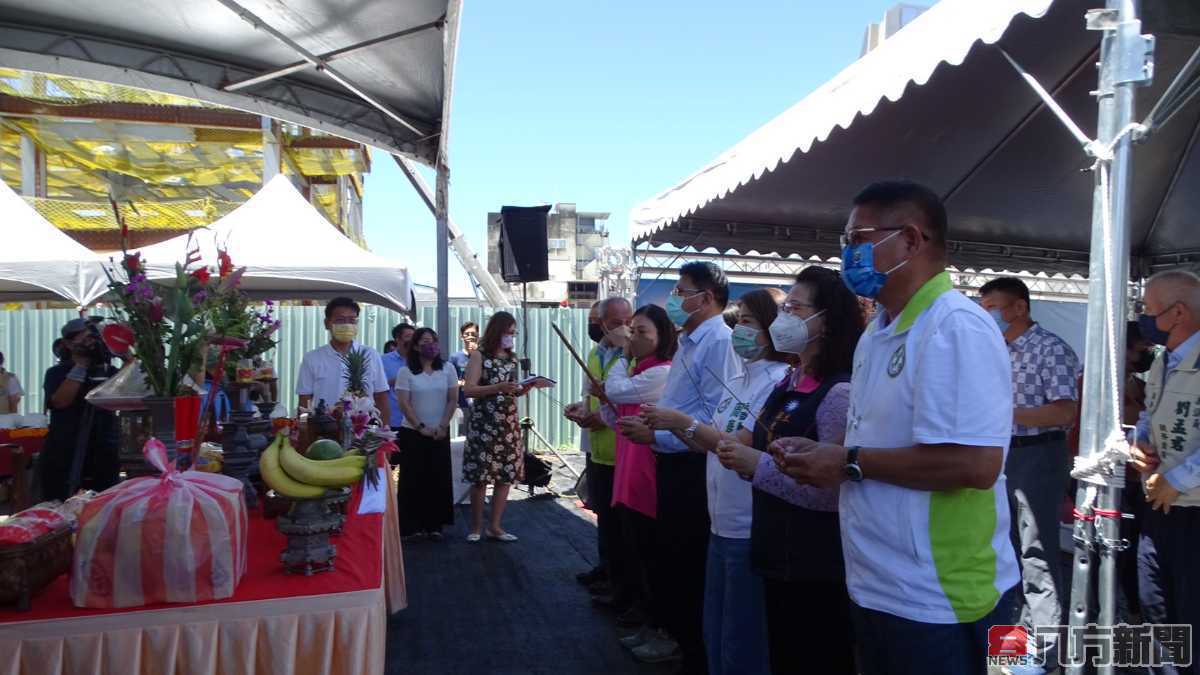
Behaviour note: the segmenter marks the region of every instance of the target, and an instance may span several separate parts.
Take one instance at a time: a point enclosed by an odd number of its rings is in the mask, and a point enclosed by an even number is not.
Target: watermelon
[[[311,443],[304,455],[308,458],[315,460],[331,460],[340,458],[344,455],[344,451],[340,444],[330,439],[320,439]]]

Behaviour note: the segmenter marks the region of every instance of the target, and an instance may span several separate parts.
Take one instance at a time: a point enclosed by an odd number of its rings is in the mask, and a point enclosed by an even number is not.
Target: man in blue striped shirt
[[[656,455],[657,479],[657,522],[660,542],[656,558],[662,570],[664,627],[678,643],[683,656],[681,672],[702,673],[707,669],[702,637],[703,601],[709,527],[706,485],[706,456],[691,449],[686,441],[701,424],[709,424],[721,399],[725,397],[725,386],[741,369],[731,344],[731,331],[722,318],[729,296],[728,281],[722,270],[712,262],[693,261],[680,267],[680,277],[666,305],[669,317],[682,331],[659,407],[679,410],[693,417],[693,422],[680,438],[669,431],[653,431],[636,418],[623,418],[619,430],[634,442],[652,444]],[[635,656],[648,661],[661,660],[653,642],[635,650]]]

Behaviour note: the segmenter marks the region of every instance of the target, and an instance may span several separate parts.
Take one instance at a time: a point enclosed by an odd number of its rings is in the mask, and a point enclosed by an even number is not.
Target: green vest
[[[615,465],[615,430],[606,427],[602,429],[589,431],[590,450],[593,463],[610,466]],[[588,357],[588,368],[592,375],[600,382],[604,382],[610,369],[620,359],[615,357],[609,360],[607,364],[602,365],[600,357],[600,349],[598,345],[590,351]],[[588,396],[588,406],[591,411],[599,410],[602,404],[596,396]]]
[[[1179,366],[1167,375],[1166,370],[1167,355],[1165,350],[1157,356],[1147,378],[1146,393],[1146,409],[1150,417],[1150,430],[1151,442],[1162,461],[1154,473],[1166,473],[1183,462],[1200,443],[1200,346],[1184,354]],[[1200,507],[1200,488],[1182,493],[1173,506]]]

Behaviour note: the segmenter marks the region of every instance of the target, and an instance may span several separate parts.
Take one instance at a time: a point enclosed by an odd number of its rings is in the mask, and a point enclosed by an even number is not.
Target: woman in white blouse
[[[449,424],[457,408],[459,387],[457,370],[441,358],[437,332],[429,328],[419,328],[413,335],[405,366],[396,374],[395,387],[397,401],[404,414],[404,421],[399,433],[398,444],[400,448],[400,478],[398,492],[399,519],[402,537],[416,538],[428,537],[438,542],[443,538],[442,527],[453,523],[453,507]]]

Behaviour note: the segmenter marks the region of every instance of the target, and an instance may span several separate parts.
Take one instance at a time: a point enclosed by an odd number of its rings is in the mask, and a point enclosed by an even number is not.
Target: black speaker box
[[[551,207],[547,205],[534,207],[503,206],[501,210],[501,222],[499,243],[501,264],[501,276],[505,282],[532,282],[548,280],[548,213]]]

